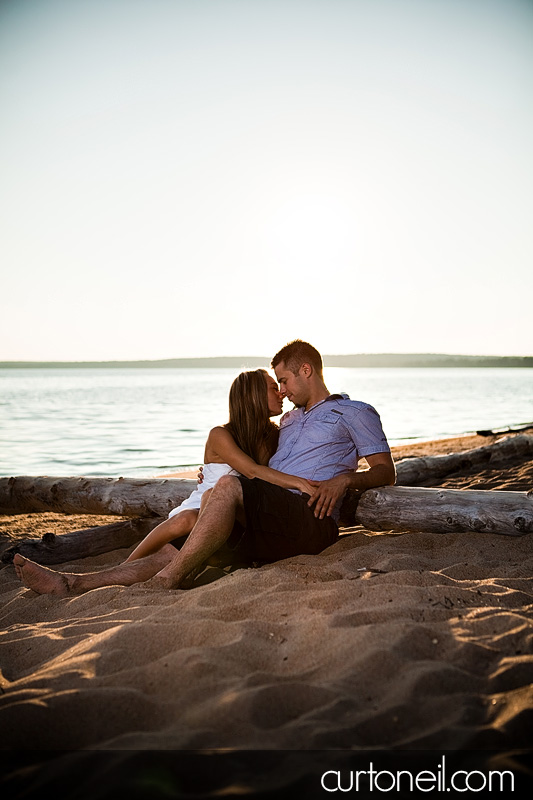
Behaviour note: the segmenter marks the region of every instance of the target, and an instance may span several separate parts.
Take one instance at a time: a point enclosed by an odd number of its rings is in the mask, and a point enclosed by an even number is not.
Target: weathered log
[[[519,431],[533,430],[533,423],[526,423],[526,424],[515,426],[509,426],[501,428],[477,430],[476,433],[479,436],[489,436],[500,435],[504,433],[521,432]]]
[[[362,493],[355,514],[356,521],[374,532],[385,530],[442,533],[475,531],[496,534],[519,535],[533,532],[533,493],[496,491],[444,489],[394,486],[370,489]]]
[[[72,514],[99,514],[138,517],[165,516],[191,494],[197,481],[189,479],[155,479],[79,477],[23,477],[0,478],[0,513],[25,513],[51,511]]]
[[[150,516],[150,518],[129,520],[56,535],[52,533],[46,533],[39,539],[23,539],[16,542],[2,553],[0,559],[2,563],[11,563],[15,554],[18,553],[40,564],[57,564],[92,556],[118,549],[130,547],[138,542],[164,519]]]
[[[454,490],[395,486],[367,490],[359,496],[355,512],[352,506],[347,519],[345,510],[343,525],[361,524],[373,531],[389,530],[437,533],[464,532],[476,531],[496,534],[519,535],[533,531],[533,492],[513,492]],[[151,517],[86,529],[56,536],[48,532],[40,539],[23,539],[4,551],[0,560],[4,563],[10,563],[17,552],[41,564],[58,564],[134,545],[164,519]]]
[[[397,478],[397,485],[404,486],[413,486],[442,477],[458,471],[466,470],[476,467],[497,465],[505,461],[526,456],[533,453],[533,435],[520,435],[507,437],[493,444],[484,446],[460,453],[403,459],[396,464]]]
[[[159,478],[155,479],[78,477],[21,477],[0,478],[0,513],[25,513],[45,511],[54,511],[73,514],[88,513],[137,517],[158,516],[167,516],[169,511],[189,496],[196,486],[196,481],[189,479]],[[505,438],[494,444],[455,454],[403,459],[397,463],[397,485],[418,485],[424,482],[477,466],[495,465],[501,462],[533,454],[533,436],[520,435]]]

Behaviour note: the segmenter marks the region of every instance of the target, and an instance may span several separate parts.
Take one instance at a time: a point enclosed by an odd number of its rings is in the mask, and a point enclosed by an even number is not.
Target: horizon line
[[[208,356],[174,357],[158,359],[106,359],[67,360],[49,359],[45,360],[23,359],[0,361],[0,368],[16,366],[56,366],[63,365],[68,366],[119,365],[150,365],[182,363],[209,362],[248,361],[270,363],[271,359],[265,356],[251,355],[231,355],[227,356]],[[533,365],[533,355],[492,355],[422,352],[403,352],[399,353],[385,352],[367,352],[363,353],[337,354],[326,354],[322,356],[324,363],[328,360],[369,359],[381,359],[385,358],[393,360],[404,359],[441,359],[490,361],[522,361],[531,360]]]

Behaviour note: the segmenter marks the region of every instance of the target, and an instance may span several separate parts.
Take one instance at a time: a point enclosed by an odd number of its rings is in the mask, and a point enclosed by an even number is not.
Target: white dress
[[[223,475],[231,475],[238,476],[240,473],[232,469],[230,465],[223,463],[208,463],[203,466],[203,482],[198,484],[196,488],[187,499],[169,513],[169,518],[185,510],[192,509],[199,510],[203,493],[212,488]]]

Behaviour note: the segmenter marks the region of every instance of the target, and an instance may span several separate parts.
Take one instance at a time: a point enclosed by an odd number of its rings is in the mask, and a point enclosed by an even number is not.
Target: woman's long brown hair
[[[229,396],[229,421],[225,426],[234,438],[237,445],[258,464],[266,464],[275,451],[278,443],[279,431],[278,427],[271,421],[269,413],[266,378],[267,372],[263,369],[241,372],[231,385]]]

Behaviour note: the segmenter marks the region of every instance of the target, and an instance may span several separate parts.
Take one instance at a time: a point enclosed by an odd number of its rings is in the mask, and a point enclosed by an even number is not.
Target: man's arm
[[[315,517],[322,519],[331,515],[337,503],[348,489],[362,491],[379,486],[394,485],[396,478],[396,470],[391,454],[387,452],[364,456],[370,469],[345,473],[325,481],[308,481],[316,487],[308,502],[309,507],[315,504]]]

